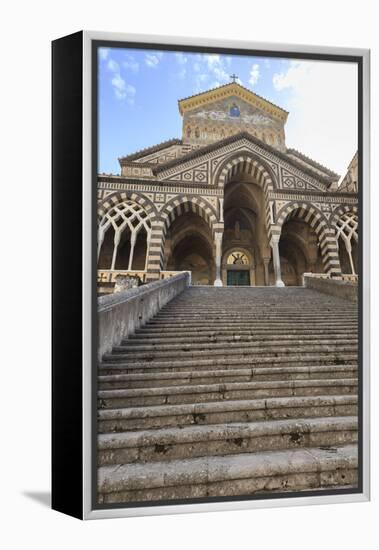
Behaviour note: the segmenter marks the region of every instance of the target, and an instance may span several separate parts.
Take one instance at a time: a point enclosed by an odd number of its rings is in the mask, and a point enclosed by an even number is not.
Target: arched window
[[[346,251],[349,259],[351,272],[354,276],[356,273],[356,268],[354,264],[353,251],[355,250],[358,239],[358,219],[357,215],[351,212],[346,212],[337,219],[336,226],[336,238],[339,248],[341,239],[345,246]],[[342,251],[340,249],[340,257]]]
[[[244,252],[240,251],[237,250],[230,253],[227,258],[227,264],[230,265],[249,265],[249,260],[247,256]]]
[[[151,224],[147,214],[142,206],[133,201],[130,200],[120,203],[111,208],[103,217],[99,225],[98,232],[98,247],[99,267],[113,270],[117,268],[131,270],[133,269],[133,259],[135,255],[136,244],[145,251],[145,263],[147,256],[147,250],[150,239],[151,231]],[[99,265],[104,263],[104,258],[109,258],[109,253],[101,248],[109,229],[114,234],[112,258],[110,266]],[[117,260],[118,252],[121,253]]]

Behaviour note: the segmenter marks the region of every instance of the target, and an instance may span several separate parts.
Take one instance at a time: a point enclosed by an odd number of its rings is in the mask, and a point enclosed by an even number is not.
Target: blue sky
[[[290,112],[286,128],[287,146],[296,148],[342,175],[356,150],[357,135],[356,84],[357,73],[355,65],[343,63],[298,61],[285,59],[162,51],[138,50],[115,48],[102,48],[98,50],[99,75],[99,172],[119,174],[118,157],[128,154],[172,138],[181,138],[181,121],[177,100],[231,82],[230,75],[237,74],[241,84]]]

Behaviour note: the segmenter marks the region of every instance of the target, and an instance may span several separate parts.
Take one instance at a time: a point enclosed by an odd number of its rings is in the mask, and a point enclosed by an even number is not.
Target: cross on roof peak
[[[235,83],[238,78],[238,75],[237,75],[233,73],[234,74],[230,75],[230,77],[233,81]]]

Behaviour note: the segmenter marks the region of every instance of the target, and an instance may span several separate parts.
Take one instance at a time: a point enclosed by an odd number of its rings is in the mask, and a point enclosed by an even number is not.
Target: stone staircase
[[[357,308],[353,303],[304,288],[240,287],[190,287],[162,309],[156,317],[105,356],[99,366],[98,393],[98,502],[106,503],[246,495],[271,492],[316,490],[356,486],[357,480],[357,359],[358,355]]]

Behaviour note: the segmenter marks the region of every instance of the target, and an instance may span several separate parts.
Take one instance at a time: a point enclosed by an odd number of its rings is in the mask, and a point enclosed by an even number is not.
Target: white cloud
[[[250,70],[250,74],[249,83],[253,86],[256,84],[259,79],[260,75],[260,69],[259,64],[253,64]]]
[[[108,58],[109,52],[109,48],[99,48],[98,53],[100,60],[106,60]]]
[[[112,72],[120,72],[120,68],[118,63],[116,61],[111,58],[110,58],[107,65],[108,69]]]
[[[175,55],[176,60],[180,68],[180,70],[176,73],[175,74],[176,77],[180,79],[184,79],[185,78],[187,74],[187,70],[188,58],[184,53],[180,52],[176,52]]]
[[[280,72],[273,75],[273,85],[278,92],[285,91],[289,96],[286,107],[290,112],[286,126],[286,138],[287,146],[295,148],[342,175],[346,172],[347,167],[357,148],[357,68],[355,64],[346,63],[305,61],[290,61]]]
[[[114,59],[109,59],[107,66],[109,70],[112,74],[111,82],[116,98],[120,100],[125,100],[131,105],[133,105],[135,100],[136,91],[135,87],[131,85],[126,83],[125,79],[121,76],[120,67],[118,63]]]
[[[229,81],[229,76],[225,69],[224,61],[217,53],[212,55],[204,55],[209,71],[211,72],[212,76],[217,78],[221,82]]]
[[[194,73],[195,71],[194,82],[194,87],[196,92],[204,90],[206,88],[211,88],[220,86],[228,82],[230,78],[228,73],[226,70],[226,66],[227,62],[225,58],[217,54],[197,54],[194,62],[192,66]]]
[[[145,56],[145,62],[148,67],[152,68],[156,68],[160,62],[162,58],[163,54],[162,52],[155,52],[153,53],[146,53]]]
[[[138,72],[139,68],[139,64],[132,55],[127,55],[126,58],[126,60],[122,63],[124,68],[131,71],[135,73]]]

